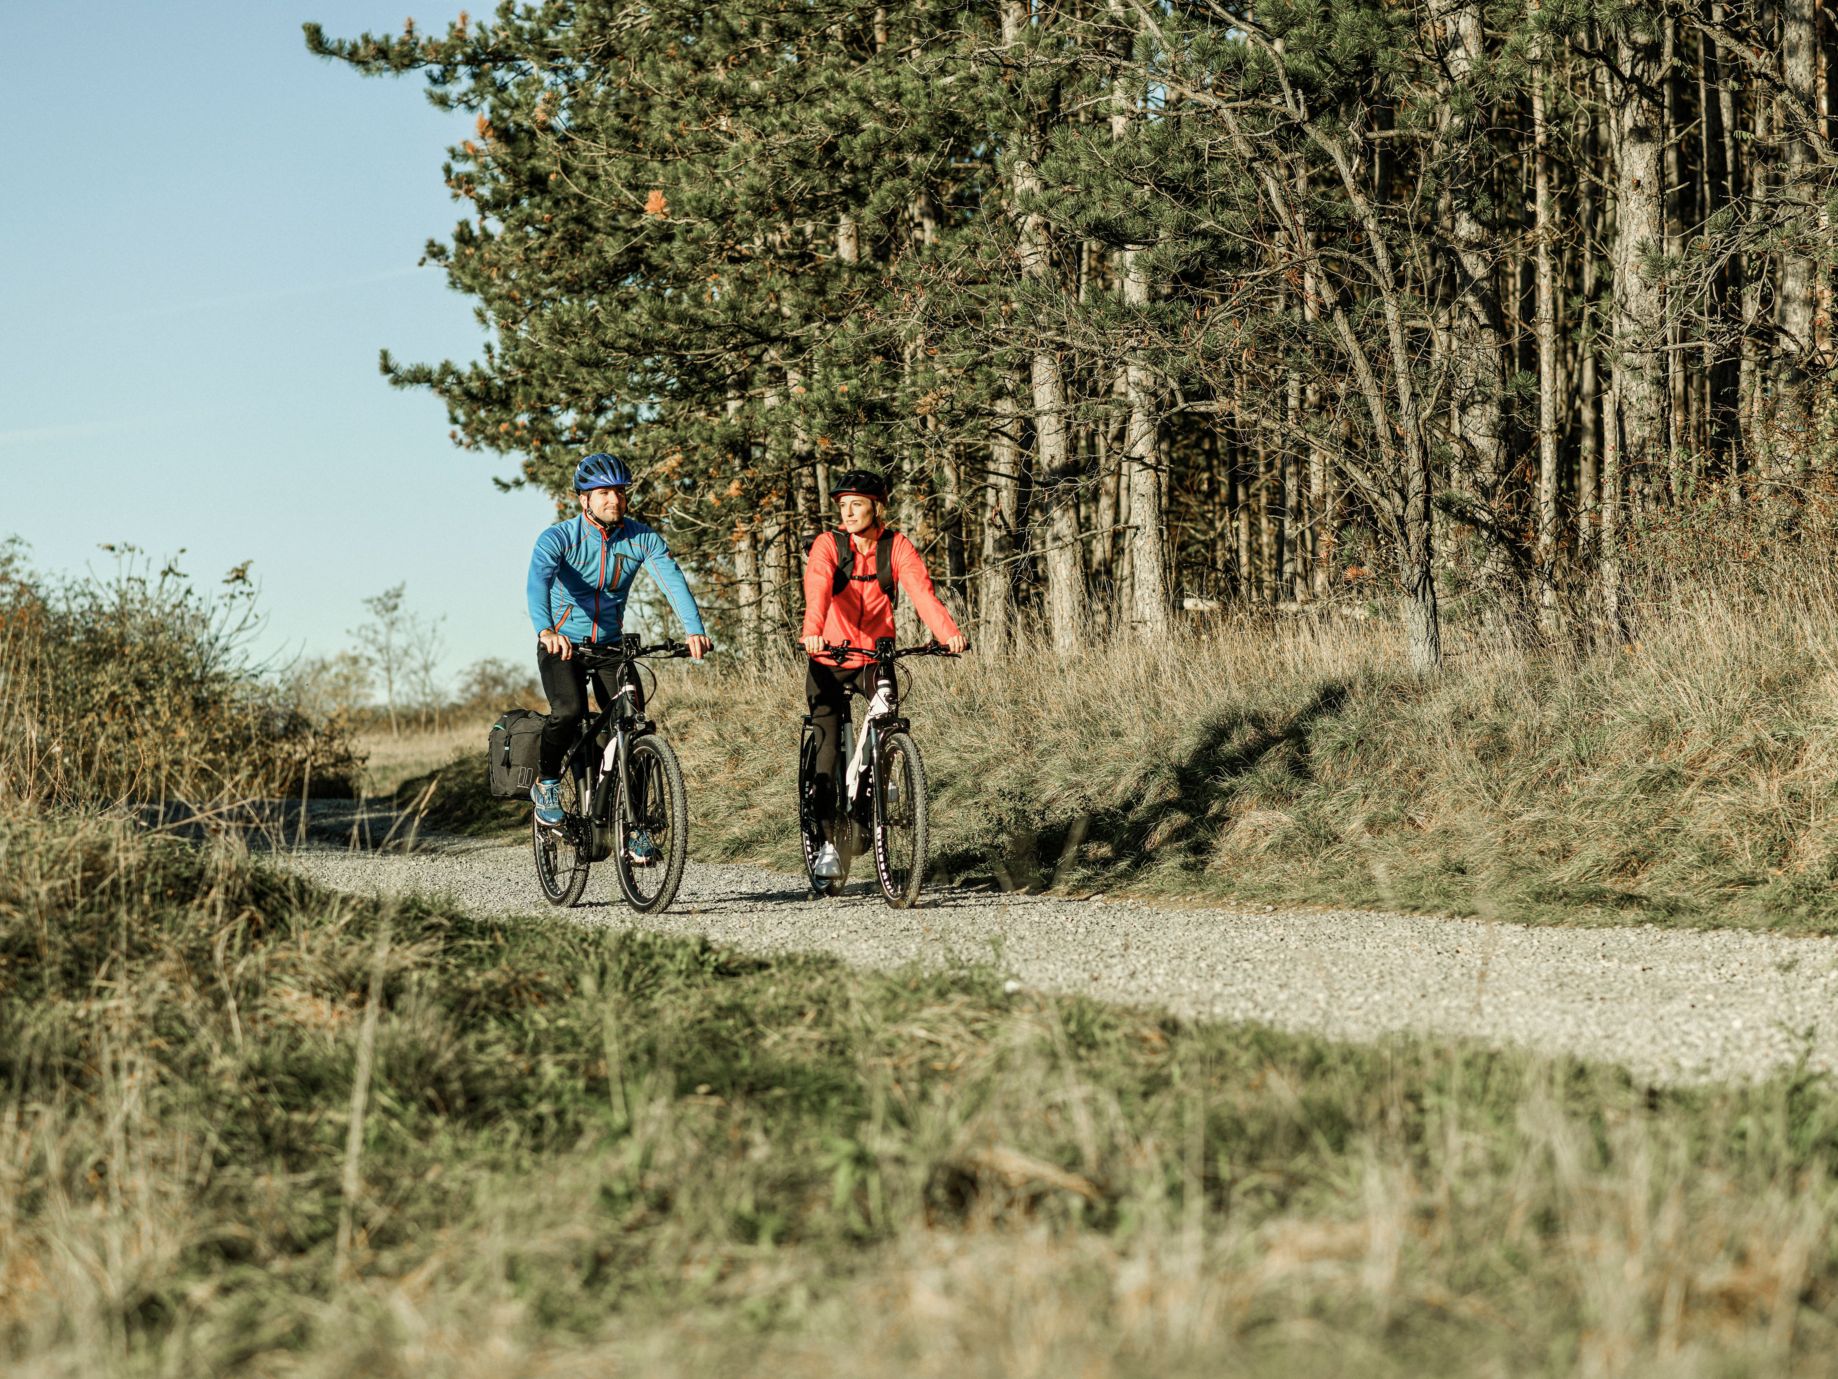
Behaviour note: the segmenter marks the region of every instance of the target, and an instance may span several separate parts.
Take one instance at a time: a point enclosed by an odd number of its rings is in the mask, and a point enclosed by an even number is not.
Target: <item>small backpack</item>
[[[893,540],[897,533],[884,527],[876,545],[876,573],[872,576],[853,576],[854,558],[848,533],[838,530],[831,531],[830,535],[835,545],[837,562],[833,577],[833,595],[839,595],[851,581],[866,582],[871,579],[877,581],[892,607],[898,604],[898,583],[892,567]]]
[[[527,797],[538,776],[540,765],[541,735],[547,720],[545,714],[522,708],[507,711],[491,728],[488,752],[488,784],[491,795],[498,798]]]

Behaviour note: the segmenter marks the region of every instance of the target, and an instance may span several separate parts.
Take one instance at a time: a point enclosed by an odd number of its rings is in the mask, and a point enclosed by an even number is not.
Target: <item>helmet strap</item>
[[[589,497],[591,493],[599,490],[589,490],[577,494],[583,517],[599,530],[607,535],[611,535],[611,527],[601,522],[599,518],[595,516],[589,504]]]

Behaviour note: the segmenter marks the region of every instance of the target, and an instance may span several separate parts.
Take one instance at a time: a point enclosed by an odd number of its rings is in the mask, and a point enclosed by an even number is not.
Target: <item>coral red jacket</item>
[[[874,545],[864,553],[850,543],[854,576],[839,595],[833,592],[837,562],[834,538],[827,531],[817,538],[808,556],[803,578],[805,605],[801,637],[820,635],[828,644],[871,648],[877,638],[895,636],[893,606],[877,580]],[[922,558],[903,532],[892,536],[891,564],[898,587],[905,590],[922,621],[940,643],[960,634],[957,626],[936,594]],[[871,653],[851,654],[839,669],[850,669],[872,663]],[[820,663],[830,667],[837,664],[826,655]]]

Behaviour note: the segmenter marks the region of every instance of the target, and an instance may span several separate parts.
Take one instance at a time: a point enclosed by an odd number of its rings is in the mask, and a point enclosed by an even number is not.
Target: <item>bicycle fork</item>
[[[603,859],[623,843],[627,860],[639,865],[649,865],[657,859],[657,845],[644,824],[650,810],[649,790],[651,783],[649,776],[632,770],[631,733],[625,726],[617,726],[602,756],[601,769],[601,789],[612,792],[610,800],[603,797],[595,816],[609,818],[609,825],[596,825],[596,831],[609,834],[596,850]]]
[[[846,772],[847,798],[852,802],[857,798],[862,768],[871,765],[871,740],[878,735],[875,726],[878,720],[893,712],[892,690],[884,684],[877,687],[864,716],[864,731],[854,740]],[[845,721],[842,731],[845,735],[845,744],[853,736],[851,723]]]

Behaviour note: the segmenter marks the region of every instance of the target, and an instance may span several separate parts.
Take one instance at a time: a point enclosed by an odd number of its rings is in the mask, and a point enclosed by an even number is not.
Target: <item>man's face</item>
[[[580,495],[583,510],[602,526],[610,527],[622,520],[628,505],[627,489],[623,487],[608,487],[590,490]]]
[[[838,501],[840,518],[843,529],[852,535],[871,529],[876,521],[873,500],[861,495],[845,494]]]

